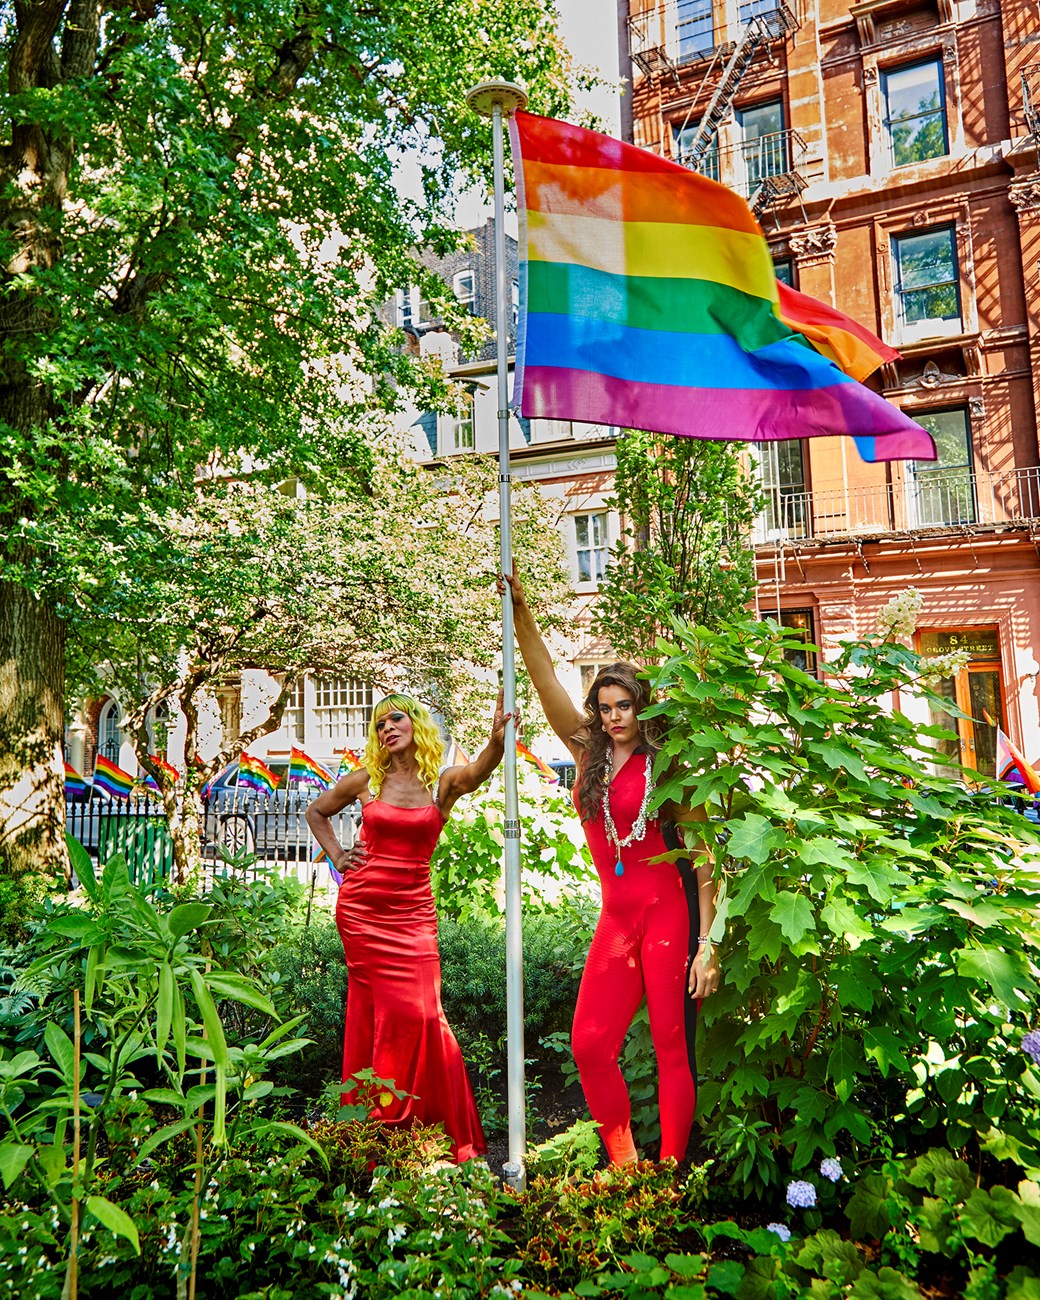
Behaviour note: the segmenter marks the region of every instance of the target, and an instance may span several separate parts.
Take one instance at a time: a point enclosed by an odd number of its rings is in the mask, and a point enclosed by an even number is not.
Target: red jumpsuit
[[[462,1055],[441,1006],[441,979],[436,914],[430,884],[430,859],[444,823],[437,805],[404,809],[374,798],[363,806],[363,838],[369,854],[363,867],[346,873],[338,895],[336,919],[346,955],[348,982],[343,1065],[344,1082],[359,1070],[370,1066],[378,1078],[392,1081],[408,1095],[372,1112],[388,1124],[406,1126],[415,1121],[443,1124],[458,1163],[486,1153],[487,1148]]]
[[[697,1003],[687,993],[688,972],[698,928],[696,877],[689,867],[648,861],[667,851],[659,820],[648,821],[644,839],[620,850],[624,873],[616,875],[617,851],[606,835],[602,805],[593,819],[584,823],[588,844],[601,881],[603,904],[582,977],[572,1029],[572,1048],[586,1099],[613,1164],[637,1159],[630,1126],[630,1102],[618,1060],[625,1036],[645,994],[658,1068],[662,1158],[684,1158],[694,1115],[696,1090],[695,1040]],[[644,797],[646,765],[643,753],[635,753],[615,774],[610,790],[611,812],[618,835],[623,841],[631,831]]]

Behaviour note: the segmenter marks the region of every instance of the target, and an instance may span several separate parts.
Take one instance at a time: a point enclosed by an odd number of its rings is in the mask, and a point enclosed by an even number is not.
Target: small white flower
[[[778,1236],[781,1241],[788,1242],[791,1238],[791,1231],[786,1225],[779,1223],[771,1223],[766,1226],[766,1230],[773,1233]]]

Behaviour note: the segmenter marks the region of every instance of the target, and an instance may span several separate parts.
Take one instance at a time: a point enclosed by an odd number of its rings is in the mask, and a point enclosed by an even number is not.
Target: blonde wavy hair
[[[391,712],[399,711],[407,714],[412,722],[420,782],[432,792],[436,784],[444,756],[444,742],[440,730],[426,707],[407,695],[394,693],[376,703],[372,710],[363,764],[369,775],[369,784],[373,797],[377,797],[390,766],[390,755],[378,738],[376,727],[378,721]]]

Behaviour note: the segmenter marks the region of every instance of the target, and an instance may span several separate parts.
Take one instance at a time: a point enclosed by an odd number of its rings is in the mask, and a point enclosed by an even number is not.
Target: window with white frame
[[[315,695],[314,717],[316,734],[319,742],[330,742],[324,747],[331,748],[333,743],[354,745],[363,742],[367,734],[368,720],[374,700],[371,686],[354,678],[335,676],[319,676],[314,679]]]
[[[112,762],[118,762],[122,737],[120,727],[121,707],[113,697],[104,707],[99,718],[97,752]]]
[[[943,65],[939,57],[882,72],[881,78],[885,107],[885,125],[890,165],[898,167],[946,155],[949,151],[946,119]]]
[[[962,328],[955,226],[951,224],[917,233],[892,236],[896,318],[902,337],[925,337],[938,333],[958,332]]]
[[[464,306],[473,315],[476,310],[476,271],[471,268],[466,268],[455,273],[452,282],[453,291],[460,304]]]
[[[580,584],[599,584],[604,578],[609,560],[608,516],[606,512],[574,514],[576,581]]]
[[[305,741],[306,679],[301,676],[293,687],[282,716],[281,730],[292,742],[303,746]]]
[[[400,328],[415,328],[421,320],[421,312],[420,293],[418,287],[410,286],[406,289],[398,290],[395,295],[395,323]]]
[[[442,455],[474,450],[475,446],[475,414],[474,397],[472,393],[467,393],[461,401],[457,410],[442,416]]]

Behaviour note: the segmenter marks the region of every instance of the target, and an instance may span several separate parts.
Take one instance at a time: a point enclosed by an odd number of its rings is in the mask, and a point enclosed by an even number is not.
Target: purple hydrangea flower
[[[820,1174],[834,1184],[843,1177],[843,1170],[839,1159],[831,1157],[822,1160],[820,1167]]]
[[[766,1230],[777,1235],[782,1242],[788,1242],[792,1236],[791,1231],[786,1225],[779,1223],[771,1223],[766,1226]]]
[[[1021,1048],[1026,1054],[1030,1056],[1034,1063],[1040,1065],[1040,1030],[1033,1030],[1024,1035],[1021,1041]]]
[[[791,1182],[788,1187],[786,1197],[788,1204],[795,1208],[813,1208],[816,1204],[816,1190],[812,1183],[805,1181],[797,1180]]]

